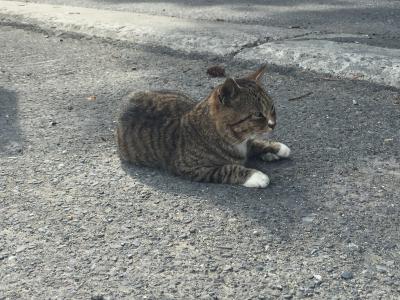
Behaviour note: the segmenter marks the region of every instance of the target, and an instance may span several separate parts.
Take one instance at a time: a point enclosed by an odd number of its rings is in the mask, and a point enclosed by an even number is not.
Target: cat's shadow
[[[229,211],[234,214],[245,216],[267,227],[274,228],[277,226],[283,226],[287,229],[301,222],[301,218],[315,209],[307,200],[302,185],[298,184],[299,180],[296,177],[296,161],[289,159],[285,160],[267,163],[257,160],[253,160],[248,163],[248,166],[264,172],[269,175],[271,179],[271,183],[267,188],[263,189],[246,188],[242,186],[193,182],[182,178],[171,175],[164,171],[151,169],[121,162],[123,170],[134,180],[153,190],[168,196],[162,199],[175,199],[178,197],[182,199],[190,199],[190,201],[199,201],[205,205],[212,205],[220,209]]]

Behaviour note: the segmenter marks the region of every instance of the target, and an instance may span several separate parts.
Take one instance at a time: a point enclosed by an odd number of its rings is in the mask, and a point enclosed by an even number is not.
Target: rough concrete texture
[[[289,33],[279,28],[236,24],[226,24],[215,22],[204,22],[193,20],[187,20],[161,16],[154,16],[129,12],[102,10],[88,8],[65,6],[58,6],[47,4],[33,4],[20,2],[0,1],[0,13],[18,17],[14,21],[25,21],[31,24],[35,24],[46,29],[54,28],[61,30],[101,37],[128,41],[138,44],[151,46],[164,47],[187,53],[209,53],[217,55],[226,55],[237,52],[242,49],[245,45],[256,44],[260,41],[269,38],[285,38],[304,34],[306,31],[299,29],[294,30]]]
[[[381,84],[388,85],[400,88],[400,49],[388,49],[364,45],[347,43],[340,43],[323,40],[311,40],[309,39],[305,41],[299,40],[292,41],[270,42],[250,49],[246,49],[237,54],[235,58],[242,60],[253,60],[260,63],[268,61],[278,65],[287,66],[293,66],[322,73],[328,73],[336,76],[355,79],[357,78]]]
[[[374,35],[374,39],[384,38],[386,42],[395,39],[399,40],[400,36],[400,5],[398,1],[388,0],[249,0],[245,1],[239,0],[176,0],[171,1],[165,0],[71,0],[27,0],[27,2],[37,2],[115,10],[138,12],[148,14],[169,16],[181,18],[212,21],[216,20],[235,23],[248,24],[256,24],[270,26],[277,26],[283,28],[298,27],[317,32],[364,34]],[[400,40],[396,44],[400,46]]]
[[[128,41],[141,45],[163,47],[185,53],[197,53],[230,56],[236,55],[236,59],[263,62],[268,62],[279,65],[297,67],[347,78],[368,80],[376,83],[400,87],[400,50],[376,47],[363,44],[322,40],[311,40],[316,37],[311,30],[295,28],[291,29],[258,25],[252,25],[182,19],[163,16],[156,16],[127,12],[94,9],[90,8],[65,6],[61,5],[28,3],[13,1],[0,1],[0,14],[7,15],[8,22],[27,22],[45,29],[54,29],[88,35]],[[346,39],[350,38],[354,41],[362,40],[366,35],[360,35],[336,34],[335,39]],[[299,36],[304,38],[309,35],[308,41],[298,41]],[[317,38],[334,39],[332,36],[326,35]],[[289,39],[298,39],[293,42]]]
[[[362,82],[346,80],[331,81],[315,73],[292,71],[271,67],[264,83],[276,102],[279,123],[274,136],[291,147],[294,156],[289,160],[273,163],[251,162],[270,176],[272,185],[262,190],[233,186],[193,183],[158,171],[121,165],[117,156],[113,132],[115,118],[122,96],[131,91],[165,88],[181,90],[200,100],[222,79],[207,78],[206,70],[210,65],[224,64],[229,75],[246,74],[255,68],[255,64],[232,62],[228,59],[174,55],[108,41],[76,39],[0,26],[0,299],[330,299],[398,299],[400,288],[399,216],[400,178],[400,98],[397,90]],[[295,102],[287,99],[313,92]]]

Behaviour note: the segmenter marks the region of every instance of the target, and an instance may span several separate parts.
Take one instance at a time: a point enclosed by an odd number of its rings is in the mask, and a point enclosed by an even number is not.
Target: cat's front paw
[[[250,176],[243,185],[243,186],[247,187],[256,188],[263,188],[267,187],[270,181],[269,177],[265,174],[259,171],[255,171],[255,172],[250,175]]]
[[[291,151],[289,147],[282,143],[278,143],[279,145],[279,151],[275,154],[279,157],[282,158],[286,158],[290,156]]]
[[[266,153],[261,154],[260,158],[265,161],[269,161],[267,162],[278,160],[282,158],[286,158],[290,156],[291,151],[290,148],[285,145],[285,144],[277,142],[275,145],[276,145],[278,149],[279,149],[277,153],[268,152]]]
[[[272,161],[278,160],[281,158],[278,155],[270,152],[266,153],[265,153],[260,156],[262,160],[269,162]]]

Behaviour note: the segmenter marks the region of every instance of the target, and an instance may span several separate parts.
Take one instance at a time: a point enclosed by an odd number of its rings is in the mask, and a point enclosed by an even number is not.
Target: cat
[[[246,187],[265,188],[271,182],[267,175],[257,170],[245,167],[246,160],[251,157],[258,157],[266,161],[289,157],[290,149],[282,143],[269,141],[264,137],[276,127],[276,111],[273,101],[262,86],[261,81],[266,70],[266,65],[262,65],[258,70],[246,77],[238,79],[227,78],[224,83],[214,88],[205,100],[198,102],[180,92],[163,90],[159,91],[139,92],[128,95],[128,100],[119,117],[117,129],[117,140],[120,156],[123,161],[150,167],[162,168],[176,175],[185,177],[195,181],[242,185]]]

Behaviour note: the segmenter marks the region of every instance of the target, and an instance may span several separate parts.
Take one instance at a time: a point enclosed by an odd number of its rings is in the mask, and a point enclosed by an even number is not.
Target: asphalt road
[[[235,186],[194,183],[155,170],[122,166],[117,156],[113,133],[115,119],[122,96],[130,91],[161,88],[179,89],[198,99],[205,97],[213,86],[223,80],[207,78],[206,67],[216,63],[225,64],[230,75],[245,74],[256,66],[202,57],[177,55],[98,39],[76,39],[2,26],[0,34],[0,299],[55,298],[80,299],[291,299],[397,299],[400,292],[400,223],[399,219],[400,177],[400,98],[399,91],[363,82],[334,80],[316,74],[272,67],[266,79],[267,88],[276,101],[278,121],[275,137],[289,146],[294,153],[290,160],[272,163],[250,162],[271,177],[271,185],[266,189],[251,189]],[[294,101],[287,100],[310,92],[310,96]]]

